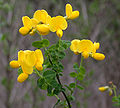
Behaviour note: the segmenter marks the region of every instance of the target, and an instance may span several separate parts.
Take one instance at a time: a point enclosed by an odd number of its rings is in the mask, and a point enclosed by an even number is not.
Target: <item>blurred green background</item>
[[[93,41],[100,42],[101,46],[99,52],[105,53],[106,57],[104,61],[97,61],[89,58],[84,61],[84,65],[86,68],[88,76],[85,80],[86,82],[84,92],[77,89],[74,92],[75,99],[72,103],[73,108],[116,108],[112,104],[112,98],[106,93],[102,93],[98,91],[98,87],[101,86],[107,85],[109,81],[113,81],[114,85],[115,83],[118,88],[120,88],[120,0],[0,0],[0,83],[0,108],[52,108],[56,101],[56,97],[48,97],[44,91],[37,88],[36,84],[37,76],[31,75],[29,80],[21,84],[16,81],[17,77],[17,70],[9,68],[9,61],[14,60],[12,59],[17,59],[17,51],[29,49],[34,50],[31,44],[34,41],[40,38],[37,36],[27,36],[23,37],[18,31],[22,24],[22,16],[28,15],[26,16],[32,17],[33,13],[38,9],[45,9],[51,16],[55,16],[60,15],[65,16],[65,4],[70,3],[73,7],[74,10],[80,10],[80,16],[76,19],[68,21],[69,25],[62,38],[66,40],[71,40],[76,38],[79,39],[90,39]],[[69,77],[69,73],[73,71],[73,62],[80,62],[80,57],[75,55],[69,50],[67,52],[67,58],[64,59],[63,63],[65,67],[64,70],[64,75],[62,79],[61,79],[63,84],[68,84],[75,80]],[[55,33],[50,33],[49,35],[44,37],[49,39],[51,43],[55,43],[58,39]],[[57,106],[57,108],[64,108],[61,106]],[[61,95],[60,96],[61,98],[65,98]],[[119,89],[117,93],[120,93]]]

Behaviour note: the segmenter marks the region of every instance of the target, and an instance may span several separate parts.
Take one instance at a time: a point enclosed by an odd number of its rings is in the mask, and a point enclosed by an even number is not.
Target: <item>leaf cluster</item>
[[[120,107],[120,95],[116,96],[118,97],[114,96],[112,99],[113,104],[114,103],[113,105],[117,107]]]
[[[37,84],[40,89],[47,90],[48,97],[49,96],[57,95],[61,92],[65,90],[62,86],[58,81],[56,77],[57,75],[59,75],[57,76],[62,75],[63,68],[64,68],[61,62],[61,61],[65,56],[65,50],[70,47],[70,42],[68,41],[59,40],[56,44],[54,44],[47,49],[47,51],[45,48],[45,61],[43,65],[44,69],[42,73],[42,77],[41,77],[37,80]],[[46,39],[41,40],[43,41],[37,41],[32,43],[33,46],[37,48],[44,48],[49,46],[49,41]]]

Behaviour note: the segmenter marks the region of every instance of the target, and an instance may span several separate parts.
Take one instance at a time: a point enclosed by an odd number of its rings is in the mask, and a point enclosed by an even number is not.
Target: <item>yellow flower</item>
[[[103,86],[105,87],[101,87],[97,88],[99,89],[99,91],[103,92],[109,89],[109,86]]]
[[[51,19],[51,15],[50,17],[47,12],[44,10],[38,10],[34,13],[33,18],[34,19],[36,20],[35,24],[36,28],[39,32],[41,35],[47,35],[48,34],[50,30],[49,29],[49,23]],[[37,22],[37,23],[36,24],[36,22]]]
[[[75,39],[76,40],[72,40],[71,43],[70,49],[76,54],[77,54],[81,53],[82,55],[85,59],[89,57],[89,56],[92,57],[97,60],[104,60],[105,57],[104,54],[98,53],[96,53],[96,50],[99,49],[100,44],[98,43],[93,43],[92,41],[88,40],[83,40],[85,39],[81,40]]]
[[[78,17],[79,15],[79,11],[74,11],[72,10],[72,6],[70,4],[66,4],[66,13],[67,19],[74,19]]]
[[[23,27],[20,28],[19,31],[23,36],[28,34],[29,32],[32,28],[32,23],[31,19],[27,16],[24,16],[22,17]]]
[[[36,30],[37,29],[40,33],[42,35],[47,35],[49,32],[49,23],[51,19],[51,15],[50,17],[47,12],[44,10],[38,10],[34,13],[33,18],[30,19],[28,16],[24,16],[22,17],[23,27],[20,28],[19,31],[23,36],[28,34],[32,35],[31,36],[35,34]],[[44,27],[43,25],[44,23]]]
[[[22,70],[24,74],[20,74],[19,78],[18,76],[18,81],[21,82],[25,80],[26,78],[27,80],[27,75],[34,73],[33,72],[33,67],[35,66],[38,71],[39,69],[39,71],[43,69],[42,66],[42,65],[44,61],[43,55],[41,50],[38,49],[34,51],[27,50],[23,51],[21,49],[18,53],[18,61],[13,60],[13,61],[10,62],[10,66],[13,68],[19,68],[21,65]]]
[[[64,17],[60,16],[56,16],[56,17],[51,18],[49,26],[50,27],[50,31],[55,32],[56,32],[57,35],[60,39],[62,37],[63,33],[62,29],[63,30],[65,30],[67,27],[67,22]]]

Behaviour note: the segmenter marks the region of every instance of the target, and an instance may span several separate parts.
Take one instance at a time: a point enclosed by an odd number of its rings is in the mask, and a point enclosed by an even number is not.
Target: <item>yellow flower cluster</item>
[[[42,65],[44,61],[43,55],[41,50],[38,49],[34,51],[27,50],[23,51],[21,49],[18,53],[18,60],[16,60],[18,61],[14,60],[10,62],[10,66],[13,68],[19,68],[21,66],[23,73],[22,73],[19,75],[17,81],[18,79],[18,82],[22,83],[23,82],[29,77],[27,76],[33,73],[33,68],[35,65],[35,68],[39,71],[43,69]]]
[[[71,41],[71,44],[70,49],[76,54],[80,54],[80,52],[85,59],[89,57],[91,57],[97,60],[104,60],[105,56],[103,55],[105,54],[97,53],[96,52],[97,49],[98,51],[100,44],[95,42],[93,43],[92,41],[83,39],[84,40],[81,40],[75,39]]]
[[[78,17],[79,15],[79,11],[74,11],[72,10],[72,6],[70,4],[66,4],[66,15],[65,17],[61,16],[52,17],[49,15],[48,14],[45,10],[38,10],[34,13],[33,18],[30,19],[28,16],[24,16],[22,17],[23,27],[20,28],[19,31],[23,36],[28,34],[33,35],[38,31],[41,35],[47,35],[50,31],[52,32],[56,32],[57,36],[60,38],[61,38],[63,34],[63,29],[64,31],[67,27],[67,22],[66,20],[70,19],[74,19]]]

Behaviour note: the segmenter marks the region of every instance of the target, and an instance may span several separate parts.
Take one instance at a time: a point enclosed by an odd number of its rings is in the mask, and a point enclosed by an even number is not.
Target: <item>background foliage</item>
[[[37,79],[35,75],[31,75],[29,81],[27,81],[23,84],[19,84],[16,80],[17,76],[17,70],[10,69],[8,64],[10,60],[11,60],[17,56],[16,52],[21,49],[35,49],[31,45],[32,41],[37,41],[38,37],[34,38],[29,36],[23,37],[19,34],[18,29],[22,24],[21,18],[25,15],[32,16],[33,12],[38,9],[46,9],[50,15],[65,15],[65,4],[69,2],[73,5],[74,9],[80,10],[80,17],[70,22],[68,29],[64,33],[63,39],[67,40],[71,40],[75,38],[87,38],[93,41],[99,41],[101,44],[101,48],[105,55],[106,55],[106,59],[104,61],[98,62],[90,58],[83,63],[87,71],[86,72],[88,76],[83,84],[86,83],[87,85],[84,90],[75,89],[74,95],[76,99],[72,102],[73,108],[114,108],[111,102],[112,98],[106,95],[108,94],[103,94],[98,91],[98,87],[101,86],[106,85],[109,81],[113,81],[115,85],[119,88],[120,84],[120,74],[119,72],[120,68],[119,63],[120,65],[120,50],[119,52],[120,46],[120,0],[68,0],[70,1],[64,0],[6,0],[0,0],[0,59],[0,70],[1,68],[0,77],[0,107],[3,108],[27,108],[25,107],[32,108],[39,108],[40,106],[43,108],[51,108],[57,100],[55,98],[47,97],[46,93],[45,93],[37,88],[36,83]],[[74,78],[69,78],[69,74],[75,78],[75,74],[69,72],[74,72],[72,66],[75,61],[79,64],[80,60],[80,56],[75,56],[69,49],[66,53],[68,56],[61,62],[65,65],[62,82],[69,84],[74,82]],[[58,37],[52,33],[47,37],[53,44],[57,39]],[[60,98],[63,98],[62,94]],[[32,79],[36,78],[36,80]],[[120,92],[118,89],[118,93]]]

